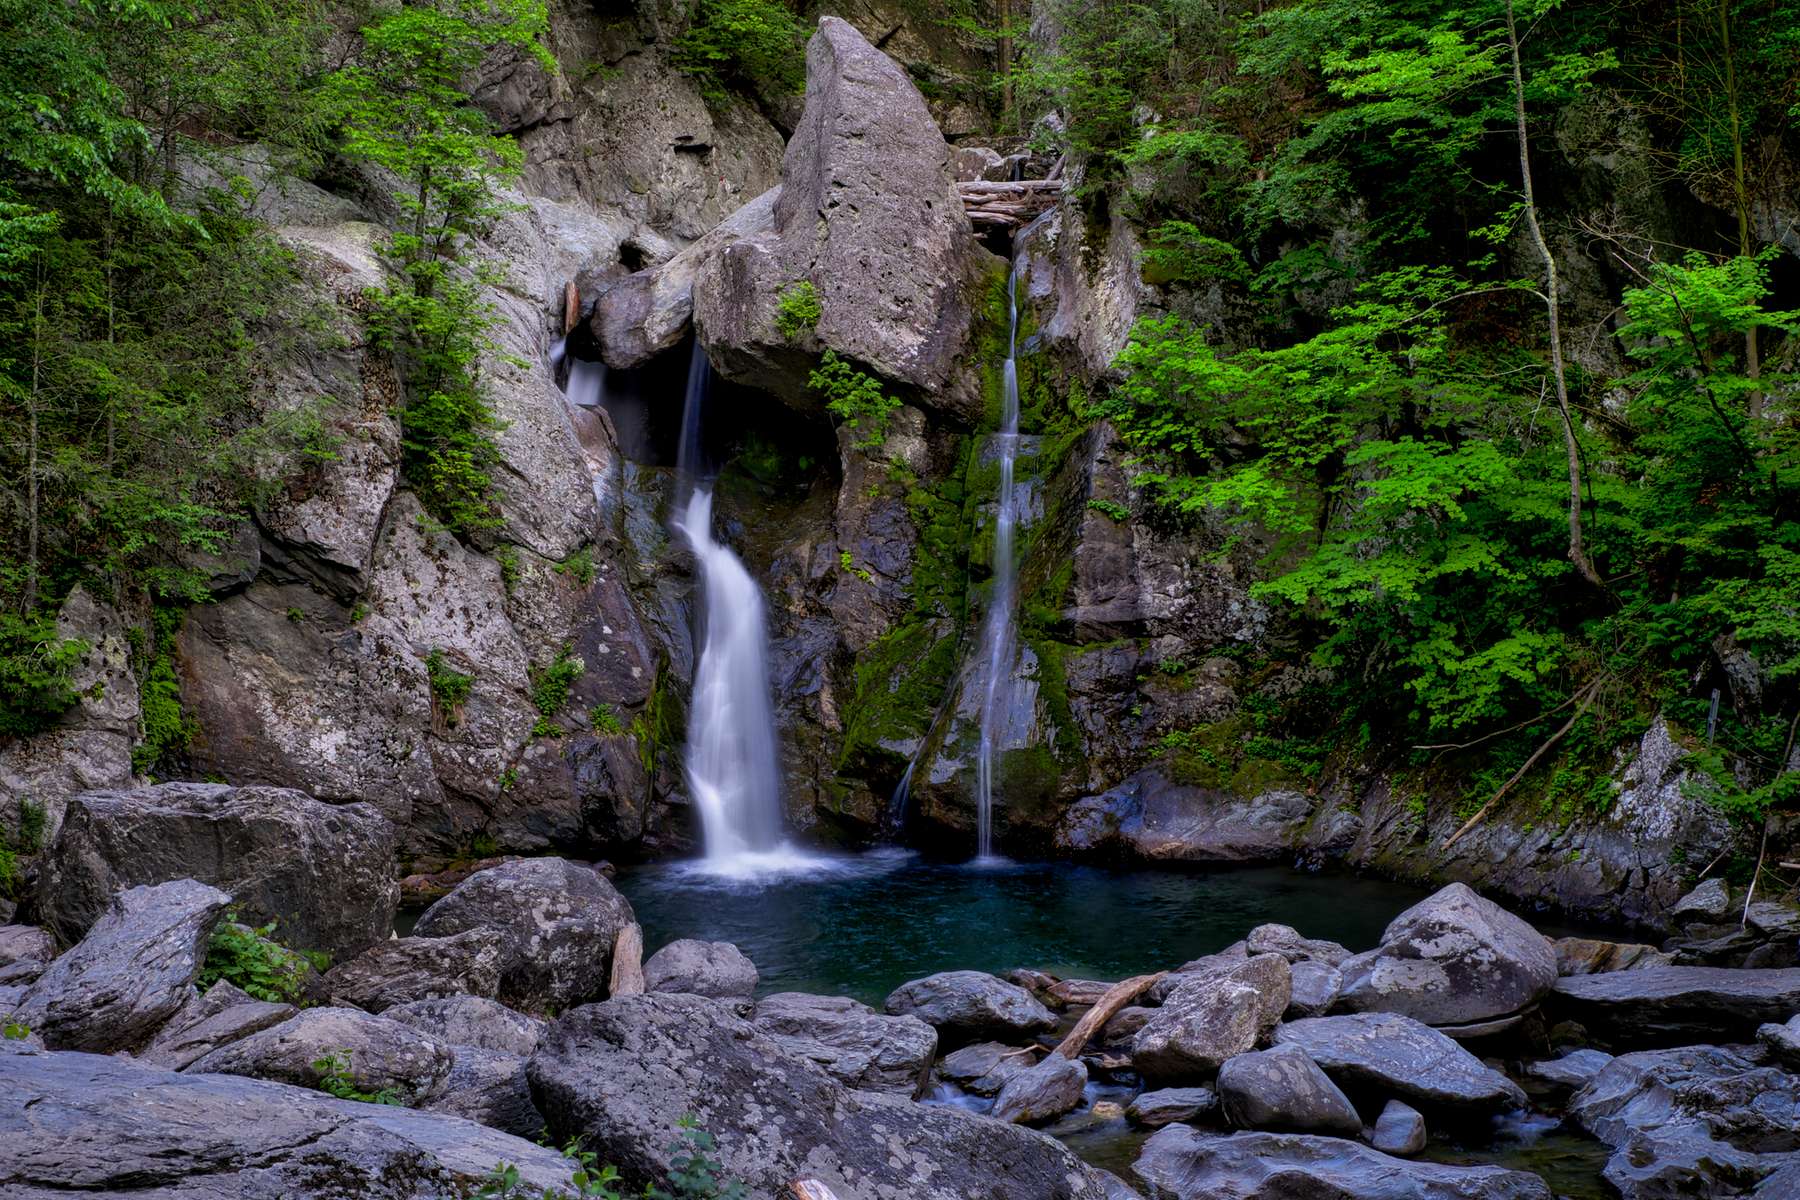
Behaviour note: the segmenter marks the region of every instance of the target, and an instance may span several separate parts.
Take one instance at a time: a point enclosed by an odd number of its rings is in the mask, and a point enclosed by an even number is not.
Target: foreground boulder
[[[194,880],[180,880],[149,887],[134,887],[117,895],[80,943],[50,964],[24,994],[16,1015],[51,1048],[103,1052],[136,1049],[189,1001],[211,932],[231,900],[224,892]]]
[[[471,875],[421,916],[413,932],[418,937],[442,938],[476,928],[494,929],[504,937],[498,998],[511,1007],[534,1011],[552,1007],[561,1009],[606,996],[613,946],[618,934],[635,920],[629,904],[605,878],[592,869],[557,857],[512,861]]]
[[[533,1101],[526,1072],[526,1056],[499,1053],[468,1046],[451,1047],[451,1066],[441,1085],[418,1106],[424,1111],[460,1117],[520,1137],[536,1140],[543,1134],[544,1122]]]
[[[121,1058],[75,1053],[0,1053],[0,1194],[11,1200],[48,1200],[73,1194],[235,1200],[431,1200],[466,1194],[502,1160],[517,1166],[523,1183],[535,1190],[569,1185],[569,1162],[550,1150],[461,1120],[382,1106],[349,1103],[281,1084],[223,1075],[183,1075]]]
[[[953,188],[948,147],[908,74],[845,21],[827,16],[807,46],[806,105],[787,147],[771,227],[741,237],[701,263],[693,284],[693,315],[701,343],[723,376],[774,392],[793,403],[807,401],[807,371],[823,348],[838,352],[970,419],[980,416],[979,374],[958,369],[969,343],[984,261]],[[811,283],[819,304],[818,319],[791,339],[777,324],[782,294],[799,282]]]
[[[1147,1079],[1175,1081],[1208,1077],[1228,1059],[1251,1050],[1280,1020],[1290,1001],[1290,967],[1281,956],[1269,954],[1240,959],[1222,959],[1214,968],[1194,973],[1169,994],[1134,1037],[1131,1050],[1132,1065]]]
[[[339,1075],[356,1090],[371,1095],[387,1095],[400,1102],[415,1103],[435,1093],[449,1071],[453,1055],[449,1047],[406,1025],[354,1009],[321,1007],[304,1010],[296,1017],[215,1050],[186,1067],[189,1072],[241,1075],[316,1088],[327,1074]]]
[[[368,949],[354,959],[331,969],[322,979],[322,986],[335,1003],[348,1004],[377,1014],[397,1004],[463,994],[491,998],[498,993],[505,939],[497,930],[479,928],[440,938],[407,937],[390,939]]]
[[[792,1055],[811,1061],[846,1086],[915,1098],[923,1091],[937,1047],[937,1033],[924,1022],[910,1016],[886,1016],[850,998],[779,992],[758,1002],[752,1023]]]
[[[1442,1111],[1472,1117],[1523,1107],[1526,1098],[1518,1086],[1486,1065],[1447,1036],[1411,1018],[1392,1014],[1360,1014],[1299,1020],[1275,1029],[1275,1043],[1300,1047],[1355,1099],[1399,1096],[1426,1111]]]
[[[1146,1142],[1133,1170],[1156,1200],[1296,1200],[1315,1197],[1325,1200],[1552,1200],[1552,1190],[1537,1175],[1494,1167],[1463,1167],[1414,1162],[1395,1158],[1347,1140],[1309,1135],[1241,1132],[1227,1135],[1205,1133],[1177,1124],[1159,1131]]]
[[[1461,883],[1452,884],[1403,912],[1387,927],[1380,947],[1342,962],[1343,982],[1337,1004],[1349,1010],[1396,1012],[1433,1025],[1458,1025],[1485,1021],[1517,1012],[1542,998],[1557,980],[1557,957],[1553,945],[1532,927]]]
[[[1052,1052],[1041,1061],[1016,1075],[999,1091],[989,1115],[997,1120],[1018,1124],[1040,1124],[1071,1111],[1080,1104],[1089,1077],[1085,1063]]]
[[[1558,1018],[1577,1021],[1599,1040],[1632,1047],[1728,1040],[1749,1040],[1762,1023],[1784,1021],[1800,1010],[1800,968],[1758,969],[1669,966],[1563,978],[1557,982],[1550,1007]]]
[[[78,940],[120,888],[187,878],[211,884],[229,893],[240,918],[256,926],[279,920],[280,940],[295,947],[320,950],[339,960],[390,936],[399,890],[394,877],[395,829],[381,813],[368,804],[329,805],[295,789],[198,783],[170,783],[123,791],[89,792],[72,799],[45,861],[41,904],[45,921],[66,941]]]
[[[286,1021],[298,1012],[294,1006],[282,1003],[259,1001],[228,982],[218,981],[202,996],[197,995],[169,1020],[139,1055],[143,1061],[179,1071],[214,1050]]]
[[[1233,1126],[1249,1129],[1358,1136],[1363,1124],[1350,1101],[1303,1049],[1292,1045],[1281,1045],[1266,1051],[1243,1054],[1229,1059],[1219,1071],[1216,1087],[1223,1114]]]
[[[1625,1200],[1655,1200],[1677,1196],[1724,1197],[1746,1195],[1774,1173],[1800,1163],[1800,1079],[1768,1065],[1756,1051],[1741,1047],[1696,1046],[1623,1055],[1606,1064],[1570,1100],[1567,1113],[1587,1131],[1615,1149],[1604,1175]]]
[[[984,1037],[1023,1037],[1055,1027],[1055,1016],[1026,990],[982,971],[946,971],[903,984],[886,998],[885,1009],[889,1015],[911,1015],[934,1027],[945,1042],[958,1043]]]
[[[601,1161],[617,1165],[630,1188],[666,1175],[684,1113],[716,1138],[724,1175],[742,1178],[756,1196],[781,1196],[796,1177],[816,1177],[841,1200],[1100,1200],[1106,1193],[1099,1177],[1059,1144],[1042,1135],[958,1110],[848,1089],[810,1063],[797,1059],[719,1004],[692,995],[648,993],[582,1007],[556,1020],[528,1067],[532,1090],[556,1143],[579,1135]]]
[[[661,948],[643,964],[645,987],[651,991],[687,993],[721,999],[744,999],[754,995],[759,976],[753,962],[731,943],[680,939]]]

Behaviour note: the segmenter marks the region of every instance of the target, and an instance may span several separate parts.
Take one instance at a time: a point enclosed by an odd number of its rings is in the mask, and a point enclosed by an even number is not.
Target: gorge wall
[[[1011,170],[1008,158],[976,149],[981,122],[955,94],[916,86],[935,69],[979,64],[981,53],[901,7],[860,0],[823,19],[809,46],[805,100],[708,99],[669,59],[682,8],[644,1],[612,15],[566,1],[552,10],[553,73],[518,55],[487,63],[471,94],[525,152],[522,191],[480,248],[499,346],[483,368],[499,419],[501,530],[462,540],[434,527],[401,478],[394,366],[355,319],[363,290],[381,278],[372,242],[392,215],[368,178],[316,183],[257,171],[257,212],[299,256],[334,326],[295,354],[261,400],[276,409],[327,396],[336,454],[304,468],[209,567],[212,599],[189,608],[167,653],[193,739],[175,769],[190,778],[300,788],[329,803],[372,801],[403,830],[402,858],[423,868],[492,854],[557,850],[625,858],[679,852],[695,841],[679,756],[693,662],[691,563],[666,526],[684,373],[694,337],[722,376],[714,432],[721,524],[768,595],[789,826],[809,839],[846,846],[893,837],[952,853],[972,847],[978,702],[965,669],[983,603],[997,479],[992,440],[1007,319],[1005,244],[972,232],[953,185]],[[1106,383],[1134,321],[1171,304],[1144,266],[1144,234],[1122,206],[1095,205],[1070,161],[1070,195],[1020,240],[1023,552],[1013,698],[998,740],[996,839],[1002,852],[1209,862],[1334,862],[1420,880],[1460,878],[1546,908],[1658,925],[1702,862],[1753,848],[1689,786],[1696,735],[1661,718],[1610,751],[1611,802],[1600,811],[1556,812],[1525,791],[1445,852],[1477,786],[1456,762],[1398,766],[1400,747],[1359,745],[1318,704],[1304,625],[1252,594],[1260,549],[1203,520],[1175,520],[1140,493],[1131,449],[1084,402]],[[45,806],[52,830],[70,793],[132,783],[144,658],[131,652],[127,617],[82,591],[62,606],[64,631],[90,642],[79,703],[53,731],[0,747],[0,790]],[[1680,218],[1631,182],[1637,167],[1572,129],[1555,153],[1576,199],[1656,228]],[[835,420],[809,377],[826,351],[872,375],[899,403],[873,431]],[[566,352],[607,363],[606,409],[570,404],[553,363],[570,280],[582,304]],[[1573,323],[1603,323],[1618,287],[1569,244]],[[820,313],[802,328],[784,327],[784,295],[801,281],[816,289]],[[1058,168],[1015,137],[1001,144],[1034,176]],[[904,812],[892,799],[911,767]]]

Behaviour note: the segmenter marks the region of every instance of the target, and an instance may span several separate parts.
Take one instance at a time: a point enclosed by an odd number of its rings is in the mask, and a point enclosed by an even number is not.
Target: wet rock
[[[924,1089],[937,1046],[937,1034],[928,1024],[912,1016],[886,1016],[849,998],[778,992],[758,1002],[752,1023],[791,1054],[814,1063],[846,1086],[916,1098]]]
[[[927,402],[971,419],[979,415],[978,373],[958,369],[969,344],[972,318],[992,260],[977,247],[951,183],[950,153],[917,90],[902,70],[843,20],[827,17],[808,44],[806,107],[787,147],[771,230],[735,241],[704,261],[693,285],[694,322],[710,359],[725,377],[769,390],[800,406],[815,403],[806,386],[807,368],[821,350],[830,349],[914,390]],[[822,313],[813,328],[791,341],[775,327],[781,296],[795,281],[809,281],[818,294]]]
[[[1058,847],[1077,852],[1122,851],[1150,860],[1236,862],[1271,861],[1289,853],[1313,812],[1313,803],[1297,791],[1275,789],[1247,799],[1174,783],[1155,771],[1143,771],[1103,794],[1081,799],[1067,809],[1054,833]]]
[[[1626,1200],[1660,1200],[1664,1197],[1699,1195],[1722,1197],[1746,1195],[1766,1177],[1795,1161],[1800,1148],[1800,1079],[1766,1065],[1754,1052],[1738,1047],[1692,1046],[1623,1055],[1611,1061],[1571,1098],[1567,1113],[1585,1130],[1615,1149],[1604,1175]]]
[[[228,891],[241,918],[256,925],[278,920],[280,938],[287,944],[343,958],[389,936],[399,893],[393,877],[395,830],[377,810],[366,804],[331,805],[292,789],[175,782],[125,791],[88,793],[71,799],[61,830],[46,858],[42,908],[46,921],[67,941],[77,940],[120,887],[192,878]]]
[[[451,1067],[452,1048],[406,1025],[354,1009],[334,1007],[319,1007],[302,1010],[297,1016],[208,1053],[185,1068],[188,1072],[242,1075],[305,1087],[317,1087],[325,1073],[318,1064],[329,1059],[357,1091],[372,1094],[388,1093],[407,1103],[418,1103],[435,1093]]]
[[[884,1008],[889,1015],[913,1015],[935,1028],[943,1041],[963,1042],[988,1036],[1018,1037],[1055,1028],[1055,1016],[1024,989],[979,971],[950,971],[907,982],[888,995]]]
[[[1324,1015],[1336,1000],[1342,985],[1342,975],[1338,968],[1319,961],[1300,961],[1291,966],[1291,993],[1289,1005],[1284,1017],[1291,1020]]]
[[[1548,940],[1524,922],[1459,882],[1453,883],[1401,914],[1389,925],[1378,949],[1351,958],[1342,965],[1344,980],[1338,1003],[1351,1010],[1396,1012],[1432,1024],[1467,1024],[1513,1013],[1540,999],[1557,980],[1556,953]]]
[[[1291,1197],[1353,1197],[1357,1200],[1551,1200],[1551,1190],[1537,1175],[1493,1167],[1460,1167],[1401,1160],[1346,1140],[1311,1135],[1244,1132],[1218,1136],[1176,1124],[1159,1132],[1146,1142],[1133,1170],[1157,1200],[1287,1200]]]
[[[1264,924],[1253,929],[1246,938],[1246,949],[1249,954],[1278,954],[1291,964],[1314,962],[1336,967],[1352,956],[1352,952],[1338,943],[1305,938],[1293,927],[1279,924]]]
[[[1102,1028],[1102,1041],[1108,1045],[1127,1044],[1155,1012],[1152,1007],[1132,1005],[1121,1009]]]
[[[203,996],[195,996],[166,1024],[138,1056],[142,1061],[179,1071],[216,1049],[284,1022],[299,1011],[289,1004],[256,1000],[228,982],[216,982]]]
[[[600,873],[558,857],[513,861],[472,875],[421,916],[413,931],[419,937],[444,937],[475,928],[495,929],[505,938],[498,998],[510,1006],[528,1010],[567,1007],[606,995],[614,939],[634,919],[629,904]]]
[[[938,1065],[938,1073],[973,1095],[995,1096],[1011,1079],[1031,1066],[1034,1060],[1029,1050],[997,1042],[983,1042],[966,1046],[947,1055]]]
[[[1612,1061],[1613,1056],[1597,1050],[1585,1048],[1572,1051],[1558,1058],[1527,1064],[1524,1072],[1529,1078],[1566,1093],[1582,1087]]]
[[[1710,967],[1672,966],[1559,979],[1549,1006],[1558,1018],[1578,1021],[1598,1039],[1624,1046],[1663,1045],[1714,1040],[1749,1039],[1762,1023],[1783,1021],[1800,1009],[1800,968],[1746,970]]]
[[[1308,1019],[1284,1024],[1275,1030],[1275,1043],[1300,1047],[1353,1097],[1396,1095],[1428,1111],[1450,1110],[1463,1115],[1488,1114],[1524,1106],[1523,1092],[1503,1075],[1486,1066],[1444,1034],[1413,1019],[1397,1014],[1359,1014]]]
[[[1795,1014],[1779,1025],[1772,1022],[1757,1027],[1756,1040],[1762,1044],[1782,1067],[1790,1071],[1800,1070],[1800,1014]]]
[[[451,936],[394,938],[369,948],[357,957],[328,971],[320,983],[332,1001],[379,1013],[395,1005],[462,994],[491,998],[498,992],[505,939],[496,929],[474,928]]]
[[[800,1175],[818,1179],[838,1195],[866,1200],[961,1200],[973,1194],[996,1200],[1101,1200],[1105,1192],[1099,1179],[1060,1145],[1041,1135],[957,1110],[845,1087],[815,1066],[797,1058],[713,1001],[691,995],[648,993],[581,1007],[558,1019],[528,1066],[534,1096],[556,1142],[581,1135],[600,1160],[618,1166],[629,1188],[666,1176],[683,1113],[716,1137],[724,1175],[743,1178],[753,1194],[774,1196]]]
[[[1217,1071],[1226,1060],[1249,1051],[1278,1023],[1290,1000],[1289,967],[1278,955],[1264,955],[1235,961],[1195,975],[1172,991],[1133,1039],[1131,1056],[1134,1067],[1151,1081],[1204,1078]]]
[[[148,887],[133,887],[117,895],[80,943],[53,962],[23,995],[16,1015],[51,1048],[102,1052],[134,1049],[149,1039],[189,999],[211,932],[231,899],[224,892],[193,880],[179,880]]]
[[[730,943],[680,939],[665,946],[649,958],[643,966],[647,990],[686,993],[722,999],[748,998],[754,994],[759,974],[750,959]]]
[[[1080,1104],[1088,1079],[1087,1067],[1079,1060],[1051,1052],[1041,1061],[1016,1075],[1000,1090],[989,1115],[998,1120],[1015,1124],[1040,1124],[1071,1111]]]
[[[1669,916],[1674,923],[1684,925],[1706,922],[1715,923],[1723,921],[1731,910],[1731,892],[1726,880],[1715,877],[1703,881],[1691,891],[1681,897],[1669,910]]]
[[[523,1138],[535,1140],[543,1133],[544,1122],[533,1101],[526,1072],[527,1056],[497,1052],[466,1045],[451,1047],[451,1065],[441,1085],[419,1107],[424,1111],[458,1117]]]
[[[1384,1153],[1402,1156],[1411,1156],[1423,1150],[1428,1142],[1428,1133],[1424,1117],[1416,1110],[1398,1100],[1390,1100],[1383,1108],[1373,1128],[1370,1140],[1374,1148]]]
[[[1219,1097],[1212,1088],[1201,1087],[1159,1089],[1140,1093],[1127,1108],[1126,1116],[1134,1125],[1153,1129],[1177,1122],[1190,1122],[1210,1116],[1219,1109]]]
[[[23,1200],[76,1195],[154,1195],[174,1200],[333,1200],[435,1200],[471,1190],[501,1160],[515,1164],[525,1185],[537,1189],[568,1186],[569,1163],[554,1151],[467,1122],[408,1110],[338,1101],[311,1090],[227,1075],[180,1074],[123,1058],[84,1053],[0,1053],[0,1193]]]
[[[1574,937],[1566,937],[1553,940],[1559,976],[1585,975],[1671,965],[1675,962],[1672,956],[1645,944],[1621,943]]]
[[[1346,1096],[1303,1050],[1294,1045],[1282,1045],[1269,1050],[1236,1055],[1221,1066],[1215,1086],[1225,1118],[1239,1128],[1358,1136],[1362,1130],[1362,1121]]]

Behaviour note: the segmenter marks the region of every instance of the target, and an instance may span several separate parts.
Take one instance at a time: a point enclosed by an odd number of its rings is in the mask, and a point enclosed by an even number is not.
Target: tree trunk
[[[39,452],[40,430],[39,405],[41,378],[44,298],[46,285],[40,281],[37,291],[33,324],[31,385],[28,395],[27,466],[27,504],[28,526],[26,576],[22,608],[27,616],[37,607],[39,587],[40,534]]]
[[[1749,196],[1729,14],[1729,0],[1718,0],[1717,15],[1722,48],[1733,157],[1733,188],[1736,212],[1739,256],[1748,257],[1752,252],[1749,212]],[[1754,324],[1745,333],[1745,375],[1754,381],[1760,377],[1758,330]],[[1762,415],[1763,395],[1760,389],[1752,389],[1747,396],[1747,412],[1754,436],[1755,427]]]
[[[1010,27],[1011,17],[1011,0],[998,0],[999,32],[999,42],[998,46],[999,66],[1002,82],[1002,103],[1001,124],[1004,129],[1012,122],[1014,107],[1014,92],[1012,74],[1013,46]]]
[[[1569,528],[1568,556],[1578,573],[1595,587],[1606,590],[1584,547],[1582,524],[1581,475],[1579,443],[1569,404],[1561,337],[1557,266],[1540,224],[1535,201],[1529,149],[1520,48],[1512,0],[1507,0],[1506,15],[1508,44],[1510,52],[1525,219],[1533,241],[1544,262],[1546,278],[1546,301],[1551,363],[1558,406],[1564,430],[1569,482],[1568,520]]]

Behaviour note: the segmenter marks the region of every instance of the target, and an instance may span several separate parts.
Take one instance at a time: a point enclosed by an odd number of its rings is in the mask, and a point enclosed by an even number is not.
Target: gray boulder
[[[56,948],[54,939],[48,931],[32,925],[0,925],[0,967],[8,967],[21,963],[46,964],[55,957]]]
[[[1080,853],[1120,853],[1155,860],[1210,862],[1267,862],[1290,855],[1313,815],[1316,803],[1299,790],[1278,787],[1247,798],[1170,781],[1152,768],[1130,776],[1108,792],[1083,798],[1063,811],[1054,835],[1057,847]]]
[[[66,941],[78,940],[120,888],[189,878],[228,891],[241,918],[254,926],[278,920],[281,941],[343,958],[390,936],[399,893],[394,871],[395,830],[381,813],[368,804],[326,804],[299,790],[200,783],[171,783],[122,791],[90,792],[70,800],[61,829],[45,858],[42,908],[45,921]]]
[[[1651,967],[1674,965],[1673,956],[1646,944],[1622,943],[1576,937],[1557,938],[1552,943],[1556,953],[1559,976],[1598,974],[1621,970],[1639,970]]]
[[[1583,1048],[1574,1050],[1557,1058],[1527,1064],[1524,1070],[1526,1076],[1556,1092],[1567,1094],[1585,1085],[1613,1060],[1613,1056],[1597,1050]]]
[[[1449,885],[1401,914],[1387,927],[1380,947],[1343,962],[1344,981],[1338,1004],[1350,1010],[1396,1012],[1434,1025],[1468,1024],[1516,1012],[1541,999],[1558,979],[1556,953],[1549,941],[1530,926],[1461,883]]]
[[[754,995],[759,976],[753,962],[731,943],[680,939],[661,948],[643,964],[646,988],[651,991],[687,993],[721,999],[747,998]]]
[[[453,1046],[451,1066],[441,1085],[419,1107],[424,1111],[459,1117],[523,1138],[535,1140],[543,1133],[544,1122],[533,1101],[526,1073],[526,1057],[467,1046]]]
[[[1325,1014],[1335,1002],[1342,986],[1342,974],[1338,968],[1321,961],[1307,960],[1293,963],[1290,969],[1291,987],[1290,1000],[1284,1019],[1292,1020]]]
[[[1294,927],[1280,924],[1264,924],[1253,929],[1246,938],[1246,950],[1252,955],[1273,953],[1281,956],[1291,964],[1306,962],[1316,962],[1338,967],[1353,955],[1346,947],[1334,942],[1304,938]]]
[[[1568,1115],[1589,1133],[1614,1149],[1604,1175],[1625,1200],[1657,1200],[1679,1196],[1731,1197],[1748,1194],[1767,1177],[1795,1161],[1800,1148],[1800,1079],[1770,1066],[1744,1047],[1693,1046],[1623,1055],[1610,1062],[1569,1100]]]
[[[1384,1153],[1400,1156],[1411,1156],[1423,1150],[1428,1142],[1428,1130],[1423,1116],[1415,1109],[1398,1100],[1390,1100],[1383,1108],[1372,1129],[1370,1140],[1374,1148]]]
[[[912,390],[935,406],[977,418],[981,402],[977,373],[957,369],[970,344],[972,318],[994,261],[977,247],[953,187],[949,149],[908,75],[845,21],[826,16],[807,46],[806,106],[786,150],[771,229],[729,243],[702,264],[693,284],[694,319],[702,345],[721,375],[807,403],[807,369],[820,351],[829,348]],[[813,284],[822,308],[817,324],[791,341],[775,327],[781,294],[799,280]]]
[[[431,1200],[467,1193],[502,1160],[517,1165],[523,1183],[535,1190],[569,1186],[569,1163],[555,1152],[462,1120],[395,1108],[344,1102],[291,1086],[232,1076],[179,1074],[124,1058],[76,1053],[0,1053],[0,1194],[11,1200],[48,1200],[73,1194],[217,1200]]]
[[[1703,881],[1677,901],[1669,910],[1669,916],[1676,924],[1709,923],[1721,923],[1731,911],[1732,903],[1730,887],[1722,878],[1715,877]]]
[[[410,1026],[441,1042],[456,1046],[465,1046],[518,1056],[529,1055],[536,1047],[547,1025],[544,1021],[514,1011],[491,999],[469,995],[454,995],[436,999],[418,1000],[393,1006],[381,1013],[385,1018]]]
[[[509,1006],[526,1010],[565,1008],[606,995],[614,940],[634,918],[629,904],[600,873],[558,857],[512,861],[475,873],[424,912],[414,929],[415,936],[441,938],[475,928],[495,929],[505,937],[498,998]]]
[[[1352,1098],[1398,1096],[1426,1110],[1447,1110],[1468,1115],[1482,1115],[1522,1107],[1526,1098],[1517,1085],[1484,1064],[1444,1034],[1410,1018],[1396,1014],[1359,1014],[1299,1020],[1275,1029],[1275,1043],[1303,1048]]]
[[[1075,1109],[1081,1102],[1089,1077],[1084,1062],[1051,1052],[1041,1061],[1014,1076],[1000,1091],[989,1113],[994,1119],[1015,1124],[1041,1124]]]
[[[718,1139],[716,1154],[726,1175],[744,1179],[753,1195],[778,1195],[798,1176],[817,1178],[842,1200],[962,1200],[974,1194],[993,1200],[1101,1200],[1105,1191],[1099,1178],[1062,1146],[1042,1135],[952,1108],[848,1089],[811,1064],[797,1059],[718,1003],[692,995],[648,993],[580,1007],[556,1020],[528,1067],[534,1096],[556,1142],[581,1135],[600,1160],[618,1166],[629,1189],[666,1175],[684,1113]]]
[[[924,1022],[912,1016],[886,1016],[850,998],[798,993],[777,993],[758,1002],[752,1023],[792,1055],[811,1061],[846,1086],[915,1098],[923,1092],[937,1048],[937,1033]]]
[[[1800,1013],[1781,1024],[1767,1023],[1757,1029],[1756,1038],[1783,1067],[1790,1071],[1800,1070]]]
[[[1219,1109],[1219,1098],[1213,1089],[1204,1087],[1159,1089],[1140,1093],[1126,1109],[1127,1118],[1135,1125],[1153,1129],[1177,1122],[1189,1122],[1212,1115]]]
[[[1015,1076],[1030,1067],[1034,1061],[1029,1050],[996,1042],[983,1042],[965,1046],[947,1055],[938,1065],[938,1074],[974,1095],[994,1096]]]
[[[498,992],[505,938],[497,929],[474,928],[451,936],[394,938],[378,944],[327,972],[320,983],[333,1003],[349,1005],[378,1014],[397,1004],[461,994],[492,998]]]
[[[354,1009],[320,1006],[300,1012],[298,1016],[210,1052],[185,1068],[189,1072],[243,1075],[306,1087],[317,1087],[328,1070],[339,1071],[357,1091],[373,1095],[386,1093],[412,1104],[434,1095],[450,1069],[452,1048],[408,1026]]]
[[[179,1071],[214,1050],[291,1018],[298,1011],[293,1005],[256,1000],[229,982],[219,981],[202,996],[197,994],[164,1026],[138,1056],[142,1061]]]
[[[1019,1037],[1054,1028],[1056,1021],[1052,1013],[1025,989],[980,971],[947,971],[902,984],[885,999],[885,1011],[890,1015],[913,1015],[936,1029],[943,1041],[958,1043],[989,1036]]]
[[[1210,969],[1195,973],[1168,995],[1133,1038],[1131,1053],[1132,1065],[1149,1081],[1177,1081],[1211,1076],[1226,1060],[1251,1050],[1279,1022],[1290,1001],[1290,970],[1285,960],[1278,955],[1260,955],[1253,958],[1227,960]]]
[[[192,880],[181,880],[150,887],[134,887],[117,895],[79,944],[53,962],[25,992],[17,1016],[51,1048],[103,1052],[134,1049],[145,1042],[188,1001],[212,930],[231,900],[223,891]]]
[[[1414,1162],[1396,1158],[1347,1140],[1312,1135],[1241,1132],[1225,1135],[1205,1133],[1177,1124],[1159,1131],[1146,1142],[1133,1169],[1156,1200],[1435,1200],[1552,1200],[1551,1189],[1537,1175],[1494,1167],[1463,1167]]]
[[[1575,1020],[1599,1040],[1627,1046],[1666,1045],[1751,1038],[1760,1024],[1785,1021],[1800,1009],[1800,968],[1759,969],[1671,966],[1559,979],[1548,1007],[1558,1019]]]
[[[1241,1054],[1227,1060],[1219,1070],[1216,1086],[1221,1108],[1227,1120],[1238,1128],[1328,1134],[1355,1137],[1362,1132],[1362,1121],[1349,1100],[1303,1049],[1293,1045],[1283,1045],[1264,1051]]]

